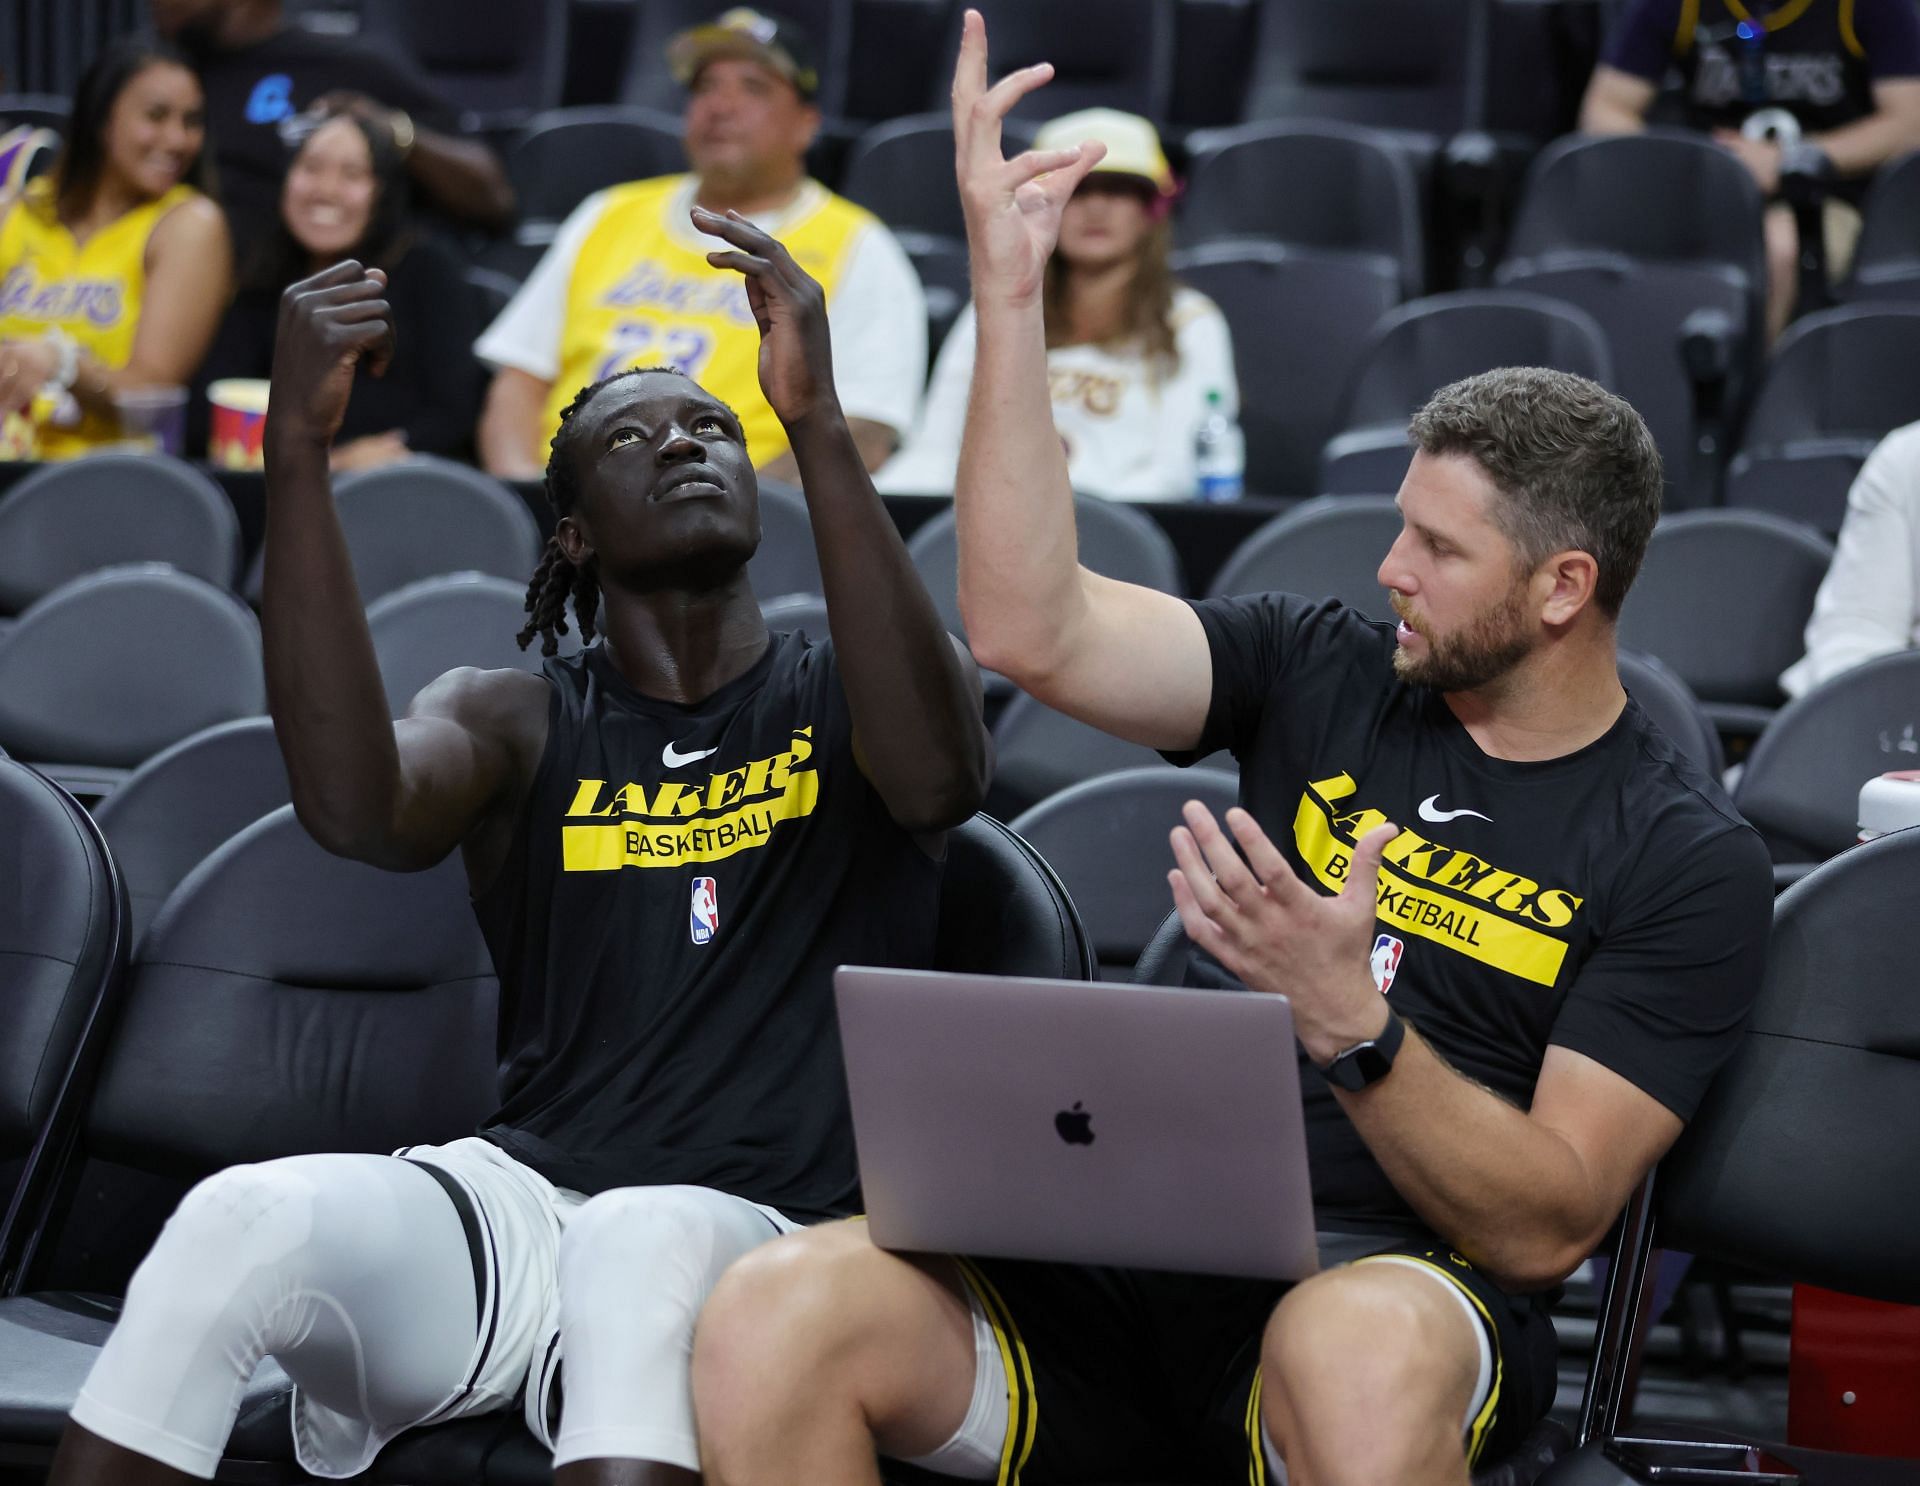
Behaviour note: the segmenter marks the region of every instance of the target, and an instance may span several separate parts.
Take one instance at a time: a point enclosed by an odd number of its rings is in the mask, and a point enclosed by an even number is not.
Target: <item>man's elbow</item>
[[[968,751],[968,757],[954,759],[941,778],[912,791],[912,797],[898,805],[889,803],[889,815],[899,827],[915,835],[932,834],[954,829],[975,815],[985,802],[991,775],[991,756],[983,737],[979,747]]]

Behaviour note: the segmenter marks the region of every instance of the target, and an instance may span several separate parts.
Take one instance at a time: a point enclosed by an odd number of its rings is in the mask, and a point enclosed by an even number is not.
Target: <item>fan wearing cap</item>
[[[668,55],[675,76],[690,90],[682,127],[690,173],[626,183],[592,195],[568,217],[524,286],[477,342],[476,354],[495,370],[478,431],[482,463],[497,476],[538,479],[562,411],[577,389],[630,366],[671,365],[739,412],[751,458],[762,474],[792,480],[795,472],[785,433],[758,386],[759,337],[739,276],[709,266],[711,243],[688,224],[691,207],[738,212],[781,240],[828,295],[836,389],[867,468],[878,468],[913,424],[926,367],[925,300],[911,263],[882,222],[806,176],[805,155],[820,125],[818,69],[805,36],[791,21],[740,6],[674,37]]]
[[[1058,245],[1047,266],[1043,287],[1049,384],[1054,422],[1066,448],[1072,485],[1079,493],[1122,500],[1186,499],[1195,490],[1194,435],[1214,391],[1229,415],[1238,410],[1230,333],[1223,314],[1202,294],[1177,282],[1169,269],[1170,210],[1178,188],[1153,126],[1142,117],[1098,107],[1056,118],[1040,129],[1034,146],[1045,151],[1094,139],[1106,145],[1106,155],[1084,180],[1063,212]],[[953,488],[975,356],[976,322],[969,305],[941,347],[921,420],[905,447],[879,474],[880,489],[900,492],[947,492]]]

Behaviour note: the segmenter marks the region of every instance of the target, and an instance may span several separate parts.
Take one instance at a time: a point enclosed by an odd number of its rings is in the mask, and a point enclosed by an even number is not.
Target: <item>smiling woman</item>
[[[118,407],[133,392],[184,384],[204,356],[230,289],[230,255],[224,217],[205,192],[203,97],[199,82],[181,57],[162,44],[130,39],[107,47],[80,82],[67,132],[68,143],[50,175],[29,183],[17,199],[0,198],[0,453],[17,458],[67,458],[123,436]]]

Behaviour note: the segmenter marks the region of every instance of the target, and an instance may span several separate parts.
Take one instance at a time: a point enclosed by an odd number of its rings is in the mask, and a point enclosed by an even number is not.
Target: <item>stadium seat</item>
[[[1727,469],[1723,495],[1727,506],[1768,512],[1808,523],[1831,537],[1837,534],[1845,514],[1850,489],[1873,445],[1856,438],[1800,440],[1786,447],[1738,453]]]
[[[1242,119],[1256,24],[1262,7],[1258,0],[1175,0],[1174,74],[1169,118],[1175,130],[1229,127]]]
[[[1810,526],[1753,511],[1714,510],[1682,513],[1664,518],[1654,530],[1640,571],[1623,605],[1618,632],[1619,644],[1660,658],[1693,690],[1722,734],[1753,736],[1765,725],[1783,699],[1777,679],[1803,652],[1802,636],[1818,587],[1832,559],[1833,547]]]
[[[1874,177],[1863,206],[1863,220],[1850,274],[1840,293],[1848,300],[1920,299],[1920,151],[1901,156],[1881,167]]]
[[[527,621],[524,584],[471,572],[425,578],[382,596],[367,607],[366,617],[392,717],[404,717],[417,694],[445,672],[463,666],[540,672],[544,660],[538,636],[523,650],[516,637]],[[568,634],[557,636],[562,656],[582,648],[576,624],[570,617]]]
[[[1423,135],[1433,142],[1473,123],[1467,60],[1472,50],[1469,6],[1420,0],[1350,0],[1335,6],[1312,0],[1268,0],[1262,8],[1245,108],[1248,120],[1301,117],[1346,120]]]
[[[1323,494],[1361,494],[1398,488],[1411,456],[1407,422],[1437,389],[1461,378],[1500,367],[1539,366],[1575,373],[1610,387],[1614,371],[1605,332],[1588,314],[1571,304],[1515,291],[1470,291],[1438,295],[1400,306],[1380,319],[1345,395],[1339,433],[1321,450],[1319,488]]]
[[[427,872],[391,874],[327,855],[306,836],[286,807],[229,840],[167,902],[140,957],[84,1131],[86,1150],[121,1163],[191,1177],[237,1163],[311,1150],[381,1151],[465,1135],[494,1106],[495,985],[456,855]],[[1047,864],[1005,826],[979,815],[950,834],[934,962],[941,969],[1085,979],[1093,973],[1092,951],[1070,900]],[[92,1359],[111,1327],[119,1302],[46,1291],[0,1300],[0,1449],[10,1465],[45,1464]],[[529,1483],[550,1480],[551,1462],[525,1435],[517,1409],[411,1432],[388,1446],[370,1476],[387,1481]],[[230,1478],[268,1480],[292,1475],[287,1376],[270,1361],[255,1374],[222,1470]]]
[[[220,487],[202,472],[181,461],[157,455],[107,452],[41,467],[18,482],[0,500],[0,614],[15,614],[72,578],[110,566],[138,562],[164,563],[221,587],[230,587],[238,574],[242,537],[234,508]]]
[[[1363,126],[1326,121],[1271,121],[1189,137],[1191,157],[1177,223],[1180,241],[1187,245],[1231,239],[1256,239],[1329,251],[1352,251],[1385,256],[1398,264],[1401,294],[1410,298],[1423,292],[1426,262],[1418,182],[1406,159],[1386,138]]]
[[[1835,677],[1784,706],[1755,743],[1733,792],[1736,805],[1766,838],[1778,863],[1819,861],[1845,849],[1856,839],[1858,795],[1863,784],[1887,771],[1920,768],[1920,652],[1908,651],[1872,660]]]
[[[663,110],[679,115],[686,101],[686,90],[672,77],[667,56],[669,41],[682,30],[714,20],[727,6],[714,0],[651,0],[637,7],[620,102]],[[854,0],[783,0],[769,9],[802,27],[811,42],[820,76],[816,104],[829,122],[842,116],[848,88],[848,63]]]
[[[1077,495],[1074,501],[1080,563],[1092,571],[1108,577],[1173,594],[1184,592],[1178,557],[1164,531],[1146,515],[1123,504]],[[964,636],[957,593],[957,539],[954,513],[950,507],[918,527],[906,547],[943,620],[952,633]]]
[[[0,758],[0,839],[17,869],[0,898],[0,1168],[13,1178],[0,1191],[0,1296],[13,1294],[39,1236],[39,1211],[48,1198],[62,1155],[82,1109],[104,1034],[111,1024],[128,961],[127,896],[102,835],[71,795],[25,765]]]
[[[515,236],[519,242],[546,245],[561,221],[593,192],[625,182],[681,172],[686,168],[679,117],[656,110],[630,106],[560,108],[538,114],[525,124],[506,151],[506,166],[516,197],[520,220]]]
[[[1335,598],[1369,617],[1389,621],[1394,617],[1376,573],[1402,528],[1402,518],[1392,496],[1325,496],[1305,502],[1262,526],[1242,542],[1214,578],[1209,597],[1285,591],[1311,598]]]
[[[1175,863],[1166,837],[1180,821],[1183,803],[1197,798],[1218,817],[1238,801],[1238,776],[1214,769],[1176,769],[1163,764],[1101,775],[1052,795],[1018,817],[1011,826],[1058,871],[1079,907],[1105,979],[1125,979],[1156,931],[1171,900],[1165,874]]]
[[[244,604],[229,592],[161,565],[128,565],[76,578],[32,606],[0,639],[0,745],[14,757],[37,764],[79,794],[104,794],[135,766],[182,738],[220,722],[262,714],[265,699],[259,626]]]
[[[559,105],[563,87],[569,19],[566,0],[360,0],[360,30],[366,40],[397,49],[411,60],[454,105],[468,115],[476,128],[497,130]]]
[[[1920,339],[1920,303],[1844,305],[1806,315],[1789,327],[1775,348],[1743,430],[1738,477],[1729,472],[1728,503],[1780,511],[1834,531],[1844,510],[1846,486],[1840,481],[1850,459],[1857,468],[1884,434],[1920,418],[1920,360],[1912,352]],[[1818,485],[1806,484],[1809,474],[1819,477]]]
[[[1906,1130],[1920,1099],[1920,1009],[1911,993],[1905,927],[1920,915],[1920,830],[1906,830],[1851,850],[1820,867],[1777,902],[1765,979],[1737,1050],[1654,1178],[1654,1220],[1630,1225],[1632,1239],[1601,1314],[1599,1349],[1578,1431],[1582,1446],[1540,1477],[1541,1486],[1622,1486],[1651,1479],[1707,1479],[1698,1471],[1723,1468],[1726,1480],[1755,1479],[1748,1441],[1722,1431],[1660,1425],[1635,1412],[1625,1441],[1633,1379],[1647,1329],[1642,1319],[1656,1245],[1879,1301],[1920,1305],[1920,1273],[1912,1263],[1911,1214],[1920,1203],[1920,1171],[1911,1142],[1888,1134]],[[1811,1483],[1892,1483],[1912,1479],[1912,1464],[1767,1444],[1763,1448]],[[1715,1459],[1700,1448],[1707,1443],[1730,1445]]]
[[[1211,298],[1238,332],[1234,337],[1235,367],[1242,394],[1241,421],[1247,442],[1246,483],[1248,491],[1265,495],[1302,496],[1314,494],[1320,449],[1335,431],[1339,397],[1377,320],[1399,300],[1400,271],[1397,261],[1384,255],[1360,255],[1242,242],[1205,245],[1176,255],[1173,266],[1180,279]],[[1284,335],[1271,333],[1275,326],[1287,327]]]
[[[830,639],[826,601],[822,595],[794,594],[763,604],[762,613],[770,632],[777,633],[797,631],[806,634],[816,645]]]
[[[52,94],[30,93],[0,93],[0,120],[10,124],[25,124],[62,133],[67,128],[72,106],[71,99]]]
[[[230,837],[291,800],[286,767],[269,718],[258,717],[220,724],[182,739],[145,762],[93,811],[127,886],[131,942],[137,947],[162,903],[193,868]]]
[[[1173,91],[1174,0],[975,0],[986,21],[992,75],[996,78],[1041,61],[1053,63],[1056,74],[1045,88],[1029,94],[1014,105],[1013,116],[1038,122],[1092,106],[1111,107],[1164,122]],[[943,65],[934,77],[926,107],[936,110],[947,106],[961,29],[953,24]]]
[[[823,591],[805,495],[796,487],[762,478],[758,482],[762,534],[760,545],[748,566],[749,579],[755,595],[764,605],[792,595],[817,595]]]
[[[430,456],[415,456],[395,465],[343,477],[334,486],[335,503],[353,563],[363,604],[419,579],[454,572],[478,571],[525,584],[532,576],[544,546],[537,522],[518,494],[473,467]],[[264,559],[256,557],[245,588],[250,598],[259,599]]]
[[[1737,159],[1702,135],[1654,130],[1640,135],[1564,138],[1544,150],[1531,167],[1497,283],[1575,302],[1607,330],[1620,392],[1649,422],[1666,466],[1670,505],[1711,504],[1724,458],[1724,427],[1745,396],[1761,356],[1765,276],[1759,189]]]
[[[853,120],[887,120],[923,109],[947,41],[949,25],[958,25],[948,0],[854,0],[844,113]]]
[[[1049,707],[1028,693],[1016,692],[993,723],[995,766],[988,806],[989,813],[1011,819],[1070,786],[1121,770],[1164,766],[1160,755],[1153,749],[1121,739]],[[1197,761],[1211,769],[1237,774],[1238,764],[1222,750]]]
[[[1724,752],[1717,732],[1701,704],[1677,674],[1653,656],[1622,649],[1616,659],[1621,684],[1653,720],[1693,763],[1717,782],[1725,768]]]

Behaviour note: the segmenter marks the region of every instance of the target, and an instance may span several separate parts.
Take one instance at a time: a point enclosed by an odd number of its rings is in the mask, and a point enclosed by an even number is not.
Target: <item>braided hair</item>
[[[548,541],[528,588],[525,607],[530,619],[515,638],[523,651],[539,634],[542,656],[554,656],[558,650],[558,635],[567,634],[566,603],[570,595],[583,642],[592,642],[597,633],[595,621],[601,593],[592,558],[577,566],[564,555],[557,532]],[[560,416],[560,423],[552,439],[545,474],[545,493],[558,519],[571,515],[579,500],[579,488],[571,432],[576,415],[599,391],[617,380],[658,372],[675,373],[673,368],[658,366],[626,369],[582,387]]]

